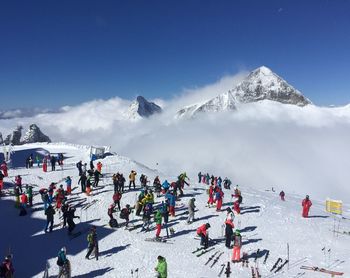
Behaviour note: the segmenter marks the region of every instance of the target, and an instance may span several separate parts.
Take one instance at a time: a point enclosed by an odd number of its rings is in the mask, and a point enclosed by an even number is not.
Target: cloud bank
[[[190,120],[174,120],[174,114],[184,106],[205,101],[231,88],[244,77],[245,73],[241,73],[231,76],[227,76],[215,83],[201,88],[185,90],[169,101],[161,100],[157,101],[166,111],[161,115],[135,122],[125,121],[123,116],[131,102],[118,98],[106,100],[96,100],[73,107],[64,107],[62,113],[39,115],[33,118],[0,121],[1,131],[7,130],[19,123],[25,126],[33,122],[37,123],[43,131],[56,141],[63,141],[80,144],[110,145],[114,151],[139,161],[151,167],[174,176],[182,171],[188,171],[194,180],[199,171],[230,177],[235,184],[265,189],[273,187],[288,193],[309,194],[312,198],[323,199],[330,197],[350,202],[350,191],[348,184],[350,173],[348,169],[350,153],[348,146],[350,135],[350,106],[335,108],[324,108],[311,105],[303,108],[290,105],[284,105],[267,101],[260,103],[240,105],[237,112],[206,115]]]

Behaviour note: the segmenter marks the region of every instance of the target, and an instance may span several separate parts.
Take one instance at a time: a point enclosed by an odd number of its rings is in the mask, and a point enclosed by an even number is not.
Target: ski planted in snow
[[[231,271],[230,267],[230,263],[228,260],[227,265],[225,271],[226,277],[230,277]]]
[[[269,256],[269,251],[270,253],[269,249],[266,254],[264,259],[263,264],[266,264],[266,262]]]
[[[221,276],[225,268],[225,264],[221,264],[221,269],[218,275],[218,277],[222,277]]]
[[[276,269],[277,265],[281,262],[282,262],[282,258],[278,258],[276,262],[273,266],[270,271],[271,272]]]

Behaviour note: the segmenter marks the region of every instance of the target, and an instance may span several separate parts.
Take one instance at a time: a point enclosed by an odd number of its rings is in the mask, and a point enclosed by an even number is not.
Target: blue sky
[[[148,98],[159,98],[169,99],[183,89],[213,83],[225,75],[234,74],[242,70],[251,70],[261,65],[266,65],[301,91],[315,103],[321,105],[335,104],[340,105],[350,103],[350,1],[343,0],[333,1],[294,1],[180,1],[52,1],[14,1],[0,1],[0,95],[2,100],[0,109],[35,106],[52,108],[75,104],[92,99],[118,96],[130,100],[140,93]]]

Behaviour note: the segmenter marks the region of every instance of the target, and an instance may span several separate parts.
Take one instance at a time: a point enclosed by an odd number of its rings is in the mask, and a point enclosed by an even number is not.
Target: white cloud
[[[117,98],[106,100],[96,100],[73,107],[66,107],[63,113],[53,114],[44,114],[30,119],[21,119],[22,125],[28,125],[33,122],[37,123],[42,130],[54,140],[85,144],[111,145],[113,150],[153,167],[157,167],[162,171],[174,175],[182,171],[188,171],[194,177],[199,170],[230,177],[234,183],[253,186],[265,189],[273,186],[278,189],[322,199],[329,197],[350,201],[348,160],[350,153],[348,146],[350,135],[350,106],[335,108],[322,108],[314,106],[300,107],[269,102],[239,106],[237,112],[209,115],[186,121],[177,121],[172,117],[183,106],[204,101],[230,89],[245,76],[245,72],[236,75],[224,77],[214,84],[201,88],[186,90],[169,101],[155,100],[166,110],[164,114],[136,122],[128,122],[120,120],[131,102]],[[17,124],[14,120],[0,121],[1,127],[8,128]]]

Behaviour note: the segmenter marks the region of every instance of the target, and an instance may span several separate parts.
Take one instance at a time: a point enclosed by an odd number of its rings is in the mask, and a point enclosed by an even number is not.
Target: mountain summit
[[[132,119],[146,118],[151,116],[152,115],[157,113],[161,113],[162,111],[161,107],[156,104],[152,102],[148,102],[144,97],[140,96],[138,96],[135,101],[132,102],[127,112],[127,118]]]
[[[305,97],[300,92],[290,85],[283,79],[266,67],[262,66],[253,71],[240,83],[235,88],[201,104],[197,104],[186,107],[180,110],[177,114],[177,118],[187,117],[191,117],[201,112],[216,112],[232,110],[237,110],[236,105],[242,103],[250,103],[265,100],[275,101],[280,103],[301,106],[305,106],[312,103]]]

